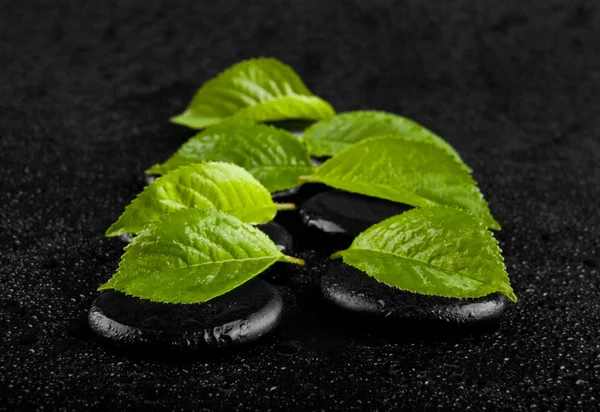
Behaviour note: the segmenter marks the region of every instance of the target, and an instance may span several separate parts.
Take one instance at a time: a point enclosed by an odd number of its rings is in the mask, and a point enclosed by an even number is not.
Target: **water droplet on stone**
[[[324,299],[357,319],[383,319],[387,322],[413,322],[423,325],[430,323],[453,325],[471,325],[491,322],[499,319],[508,306],[508,300],[503,294],[493,293],[482,298],[470,299],[449,298],[417,294],[391,287],[377,281],[356,268],[341,263],[322,276],[320,286]]]
[[[114,290],[105,291],[96,299],[89,310],[88,323],[93,331],[102,338],[116,345],[150,349],[165,349],[202,351],[210,348],[235,346],[253,341],[271,332],[278,324],[282,315],[283,303],[279,294],[271,285],[261,279],[255,278],[235,289],[223,295],[206,302],[197,304],[173,304],[154,302],[129,296]]]

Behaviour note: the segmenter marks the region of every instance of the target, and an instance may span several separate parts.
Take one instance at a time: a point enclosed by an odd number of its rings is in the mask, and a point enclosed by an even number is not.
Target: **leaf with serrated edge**
[[[135,198],[119,218],[106,232],[106,236],[110,237],[128,233],[138,233],[149,223],[170,212],[181,209],[194,207],[219,210],[232,215],[247,223],[258,224],[271,221],[276,214],[277,208],[267,190],[249,173],[239,166],[221,162],[205,162],[181,167],[157,179]]]
[[[99,288],[99,290],[115,289],[132,296],[159,302],[182,303],[200,303],[221,295],[246,282],[278,261],[301,264],[301,260],[283,255],[272,241],[261,231],[229,215],[214,210],[204,209],[184,209],[163,216],[138,234],[126,248],[117,271],[110,280]]]
[[[452,207],[440,207],[415,209],[387,219],[371,227],[356,237],[349,249],[338,253],[343,256],[344,262],[363,271],[377,280],[390,286],[422,294],[461,298],[473,298],[485,296],[494,292],[501,292],[514,302],[517,298],[510,285],[499,246],[492,233],[477,219],[469,213]]]
[[[238,63],[207,82],[198,90],[188,107],[182,114],[172,117],[171,121],[191,128],[200,129],[231,120],[245,120],[257,122],[276,121],[290,119],[317,120],[333,116],[335,112],[329,103],[313,95],[292,68],[273,58],[257,58]]]
[[[312,176],[301,177],[302,181],[320,182],[338,189],[399,202],[420,207],[443,205],[455,206],[471,212],[485,223],[487,227],[498,230],[501,226],[493,219],[487,204],[472,177],[457,159],[436,145],[431,143],[398,136],[383,136],[363,140],[348,147],[321,165]]]
[[[370,137],[389,135],[396,135],[433,143],[446,150],[462,162],[461,158],[454,148],[446,141],[421,125],[410,119],[391,113],[380,111],[370,111],[356,111],[340,113],[330,118],[322,120],[312,125],[305,131],[303,136],[310,154],[316,156],[333,156],[350,145]]]
[[[247,170],[271,192],[280,191],[298,186],[298,176],[312,173],[314,169],[309,156],[301,141],[289,132],[266,125],[246,123],[230,123],[215,126],[197,134],[182,145],[178,151],[162,164],[158,164],[149,169],[145,173],[161,175],[185,165],[207,161],[222,161],[235,164]]]

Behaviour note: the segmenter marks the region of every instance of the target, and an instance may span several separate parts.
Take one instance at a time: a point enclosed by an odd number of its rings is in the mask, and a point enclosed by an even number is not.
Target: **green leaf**
[[[316,156],[333,156],[350,145],[367,138],[392,134],[432,143],[446,150],[460,160],[460,156],[451,145],[443,139],[414,121],[395,114],[379,111],[354,111],[339,114],[333,117],[315,123],[306,130],[303,136],[310,154]]]
[[[420,207],[429,207],[439,205],[455,206],[471,212],[485,223],[487,227],[499,230],[500,226],[491,215],[488,205],[470,174],[455,157],[433,143],[395,136],[382,136],[363,140],[345,149],[321,165],[312,176],[301,177],[302,181],[320,182],[338,189],[399,202]]]
[[[272,241],[261,231],[231,216],[214,210],[204,209],[186,209],[167,214],[138,234],[126,248],[116,273],[106,284],[100,286],[99,290],[114,289],[136,297],[160,302],[183,303],[195,303],[204,302],[229,291],[249,280],[266,269],[274,263],[280,261],[302,264],[301,260],[283,255]]]
[[[176,210],[195,207],[219,210],[234,216],[246,223],[259,224],[272,220],[278,208],[273,202],[269,193],[253,176],[238,166],[220,162],[206,162],[182,167],[159,178],[147,187],[126,207],[124,212],[119,218],[106,232],[106,236],[110,237],[128,233],[138,233],[150,223],[165,214]]]
[[[385,220],[371,227],[359,235],[353,242],[349,249],[338,253],[342,255],[344,262],[361,270],[381,282],[394,287],[422,294],[461,298],[472,298],[484,296],[494,292],[501,292],[513,301],[518,300],[511,287],[498,243],[481,222],[470,214],[454,208],[444,206],[422,209],[415,209]]]
[[[161,175],[185,165],[211,160],[229,162],[243,167],[262,183],[271,192],[279,191],[298,186],[298,176],[309,174],[315,171],[308,154],[300,140],[288,132],[271,126],[256,124],[219,124],[196,135],[182,145],[180,149],[164,163],[152,167],[145,173]]]
[[[260,58],[243,61],[231,67],[206,83],[198,90],[185,112],[172,118],[171,122],[197,129],[208,127],[225,121],[236,120],[244,120],[256,122],[275,121],[291,119],[318,120],[335,115],[335,111],[327,102],[313,95],[292,68],[273,58]]]

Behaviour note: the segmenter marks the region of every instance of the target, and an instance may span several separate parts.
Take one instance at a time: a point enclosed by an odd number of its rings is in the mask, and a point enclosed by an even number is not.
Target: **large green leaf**
[[[292,68],[273,58],[260,58],[243,61],[231,67],[206,83],[198,90],[188,107],[183,113],[172,118],[172,122],[193,128],[200,129],[230,120],[245,120],[257,122],[274,121],[290,119],[318,120],[332,116],[336,113],[327,102],[313,95]]]
[[[161,175],[183,166],[204,161],[222,161],[236,164],[247,170],[265,186],[271,192],[284,190],[297,186],[299,176],[309,174],[314,171],[308,154],[302,143],[292,133],[270,126],[255,124],[241,124],[229,123],[215,126],[196,135],[183,144],[179,150],[165,162],[152,167],[145,173]]]
[[[182,167],[159,178],[147,187],[126,207],[124,212],[119,218],[106,232],[106,236],[118,236],[125,233],[137,233],[143,229],[151,222],[170,212],[181,209],[194,207],[220,210],[236,217],[244,222],[254,224],[265,223],[273,219],[277,210],[268,191],[251,175],[239,166],[220,162],[206,162]]]
[[[501,292],[513,301],[517,299],[511,287],[498,243],[481,222],[470,214],[455,208],[443,207],[415,209],[385,220],[371,227],[359,235],[353,242],[349,249],[337,253],[342,255],[344,262],[361,270],[379,281],[391,286],[417,293],[460,298],[472,298],[484,296],[494,292]]]
[[[302,177],[303,181],[320,182],[338,189],[399,202],[420,207],[443,205],[456,206],[469,211],[484,222],[487,227],[500,230],[500,226],[492,217],[488,206],[471,175],[456,158],[435,144],[398,136],[384,136],[366,139],[348,147],[321,165],[312,176]]]
[[[303,136],[310,154],[316,156],[333,156],[350,145],[367,138],[386,135],[398,135],[435,144],[451,153],[460,161],[460,157],[453,147],[443,139],[414,121],[395,114],[379,111],[354,111],[339,114],[333,117],[315,123],[306,130]]]
[[[117,271],[107,283],[101,286],[99,290],[114,289],[133,296],[160,302],[185,303],[197,303],[206,301],[223,294],[244,283],[278,261],[302,264],[301,260],[283,255],[272,241],[261,231],[229,215],[214,210],[204,209],[185,209],[165,215],[138,234],[126,248]]]

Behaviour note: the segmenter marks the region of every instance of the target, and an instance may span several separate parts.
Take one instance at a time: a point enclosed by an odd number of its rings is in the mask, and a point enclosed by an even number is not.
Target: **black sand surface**
[[[0,2],[0,394],[0,410],[307,410],[579,410],[597,410],[600,399],[600,78],[600,6],[594,2],[564,1],[281,1],[44,1],[4,0]],[[223,69],[243,59],[262,55],[276,57],[293,66],[314,92],[329,100],[340,111],[372,108],[398,113],[416,120],[451,142],[470,166],[503,230],[497,233],[519,302],[509,307],[496,330],[474,333],[416,333],[413,329],[365,327],[351,321],[341,321],[319,298],[318,279],[327,267],[324,250],[310,238],[295,239],[308,265],[271,278],[286,304],[284,320],[272,336],[246,349],[208,356],[158,357],[118,352],[98,341],[87,326],[86,315],[98,287],[115,271],[123,245],[118,239],[104,239],[104,231],[143,186],[143,171],[173,151],[194,132],[168,123],[169,117],[182,111],[198,86]]]

